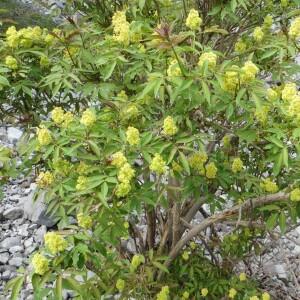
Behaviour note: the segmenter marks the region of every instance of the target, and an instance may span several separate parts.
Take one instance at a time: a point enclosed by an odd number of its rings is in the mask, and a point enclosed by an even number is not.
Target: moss
[[[0,32],[5,31],[9,26],[14,25],[18,28],[29,26],[38,26],[50,28],[54,27],[54,23],[52,17],[44,14],[36,9],[34,9],[32,5],[21,3],[16,0],[0,0],[0,22],[4,23],[0,28]]]

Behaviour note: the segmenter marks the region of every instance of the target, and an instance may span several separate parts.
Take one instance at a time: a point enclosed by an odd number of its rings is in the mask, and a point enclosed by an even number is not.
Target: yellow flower
[[[161,290],[157,295],[157,300],[168,300],[169,298],[169,287],[167,286],[163,286]]]
[[[49,145],[52,141],[52,137],[50,131],[46,128],[38,128],[37,131],[37,138],[40,145],[43,146]]]
[[[207,164],[205,168],[206,170],[206,176],[208,179],[212,179],[215,178],[218,170],[214,163],[215,162],[210,162],[212,163]]]
[[[201,69],[206,61],[210,69],[216,68],[215,67],[217,63],[217,55],[215,53],[211,52],[207,52],[202,54],[201,55],[198,62],[199,67],[201,67]]]
[[[187,261],[189,258],[189,252],[188,251],[184,251],[182,254],[182,256],[183,260]]]
[[[120,100],[128,101],[128,97],[125,90],[121,90],[117,95],[117,98],[122,99]]]
[[[120,150],[119,152],[117,152],[112,155],[112,159],[111,163],[112,165],[117,167],[119,168],[123,166],[127,161],[126,157],[124,155]]]
[[[190,243],[190,248],[193,250],[195,250],[197,246],[195,242],[193,241],[191,242]]]
[[[48,171],[44,172],[41,172],[38,177],[36,181],[38,186],[42,188],[43,188],[47,187],[53,183],[54,179],[54,178],[53,174]]]
[[[119,291],[123,291],[125,287],[125,281],[122,279],[118,279],[116,283],[116,287],[118,290]]]
[[[127,196],[131,189],[131,186],[129,182],[127,181],[123,182],[121,182],[121,183],[117,185],[116,191],[115,193],[118,198],[124,197]]]
[[[129,223],[130,222],[126,221],[123,223],[123,227],[126,229],[130,228],[129,227]]]
[[[202,23],[202,20],[200,16],[199,15],[198,11],[194,9],[191,9],[186,20],[186,26],[192,30],[198,30]]]
[[[86,126],[87,127],[89,127],[93,125],[96,121],[96,116],[94,112],[90,109],[86,109],[83,113],[81,118],[80,123]]]
[[[265,124],[268,118],[268,114],[270,109],[268,106],[263,106],[259,109],[256,109],[255,112],[255,116],[258,121],[263,124]]]
[[[124,120],[128,120],[133,119],[137,117],[139,113],[139,111],[136,105],[134,104],[129,104],[131,105],[126,105],[126,108],[121,111],[121,119]]]
[[[44,275],[49,269],[49,263],[47,259],[42,255],[38,253],[37,253],[33,256],[32,260],[32,264],[34,268],[34,273],[41,275]]]
[[[130,41],[130,25],[127,21],[126,16],[126,12],[124,11],[119,11],[115,12],[112,18],[112,24],[113,28],[114,36],[113,36],[116,41],[125,45],[129,45]]]
[[[247,48],[247,44],[240,39],[236,42],[235,47],[235,51],[239,53],[243,53],[245,52]]]
[[[18,69],[18,63],[16,59],[14,57],[10,56],[6,56],[5,61],[6,66],[11,69],[14,70]]]
[[[231,92],[235,92],[239,84],[239,67],[237,66],[232,66],[232,70],[228,71],[226,71],[224,75],[223,84],[222,88],[226,91]]]
[[[231,139],[230,135],[225,135],[222,140],[223,144],[223,145],[225,148],[229,148],[230,146]]]
[[[55,124],[57,125],[61,124],[64,120],[64,112],[62,108],[60,107],[55,107],[51,112],[51,117]]]
[[[48,45],[52,45],[52,44],[54,40],[54,36],[51,34],[47,34],[44,38],[44,42]]]
[[[78,225],[83,228],[86,229],[90,229],[92,226],[92,219],[89,215],[85,215],[82,213],[78,213],[77,216]]]
[[[298,95],[297,95],[291,100],[288,110],[288,112],[290,116],[295,117],[298,119],[300,118],[300,94]]]
[[[233,161],[231,168],[234,174],[235,173],[242,171],[243,167],[243,163],[241,159],[238,157],[237,159],[236,157]]]
[[[118,180],[121,182],[130,182],[132,178],[133,178],[135,174],[135,170],[131,167],[129,163],[125,163],[120,169],[118,175]]]
[[[227,296],[231,299],[234,299],[237,293],[237,291],[233,288],[232,287],[229,291],[229,295]]]
[[[270,29],[273,23],[273,17],[271,15],[267,15],[264,19],[263,27],[266,29]]]
[[[157,174],[161,174],[165,173],[167,169],[166,164],[162,157],[157,152],[151,162],[150,166],[150,170],[156,172]]]
[[[292,192],[291,190],[290,196],[290,200],[293,201],[300,201],[300,190],[299,188],[295,188]]]
[[[285,101],[290,101],[294,99],[294,98],[297,94],[297,87],[295,83],[286,83],[282,91],[282,99]]]
[[[263,189],[267,192],[272,193],[276,193],[278,191],[278,187],[276,183],[277,182],[272,182],[270,178],[266,178],[268,179],[264,179],[261,184],[260,184]]]
[[[189,292],[185,291],[182,296],[183,299],[189,299]]]
[[[85,163],[81,161],[77,167],[76,169],[78,173],[78,174],[83,175],[89,173],[89,171],[88,173],[90,166]]]
[[[143,255],[139,254],[135,254],[132,259],[131,262],[131,271],[135,271],[141,264],[145,263],[145,259]]]
[[[77,191],[81,191],[86,189],[87,188],[87,184],[88,182],[87,177],[83,176],[79,176],[77,180],[76,189]]]
[[[45,55],[42,55],[40,58],[40,66],[43,68],[45,68],[49,66],[50,62],[49,58]]]
[[[242,272],[244,273],[240,273],[239,278],[240,281],[246,281],[247,279],[247,277],[246,273]]]
[[[241,69],[241,82],[243,83],[247,83],[253,80],[256,76],[259,71],[259,69],[253,62],[249,61],[247,61]]]
[[[173,118],[170,116],[169,116],[164,119],[163,128],[163,133],[170,136],[175,135],[177,133],[178,129]]]
[[[300,17],[295,18],[291,24],[289,31],[289,36],[293,39],[298,39],[300,36]]]
[[[262,295],[262,300],[270,300],[271,298],[269,294],[270,293],[264,292]]]
[[[278,94],[277,93],[274,89],[270,88],[268,88],[267,91],[267,98],[269,101],[273,101],[277,99],[278,98]]]
[[[258,300],[260,299],[256,296],[253,296],[248,299],[250,300]]]
[[[172,161],[172,170],[176,172],[181,173],[183,169],[180,164],[179,165],[176,161]]]
[[[205,162],[207,161],[208,157],[206,153],[204,152],[195,152],[197,153],[193,153],[189,158],[189,163],[191,167],[191,168],[195,169],[199,169],[199,165],[200,166],[202,167]]]
[[[54,232],[47,232],[44,237],[45,245],[49,250],[52,254],[56,254],[63,251],[67,248],[67,243],[62,236]]]
[[[126,137],[127,141],[131,146],[138,145],[140,143],[140,139],[139,130],[133,127],[128,127],[127,131],[126,132]]]
[[[253,36],[254,40],[258,42],[261,42],[262,41],[264,37],[264,33],[261,27],[257,27],[254,29]]]
[[[170,77],[178,77],[182,75],[180,67],[177,60],[172,60],[167,70],[167,75]]]
[[[72,123],[74,120],[74,115],[70,112],[66,112],[64,115],[64,120],[62,124],[60,125],[64,128],[68,128],[71,122]]]
[[[288,6],[289,2],[289,0],[281,0],[281,6],[284,8]]]
[[[209,291],[208,290],[207,288],[202,288],[201,290],[201,294],[204,298],[205,297],[207,296]]]

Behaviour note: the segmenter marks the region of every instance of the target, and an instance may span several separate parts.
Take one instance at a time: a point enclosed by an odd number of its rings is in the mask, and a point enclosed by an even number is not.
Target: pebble
[[[5,219],[14,220],[19,218],[22,217],[24,212],[23,209],[17,207],[13,207],[9,209],[5,211],[4,210],[3,216]]]

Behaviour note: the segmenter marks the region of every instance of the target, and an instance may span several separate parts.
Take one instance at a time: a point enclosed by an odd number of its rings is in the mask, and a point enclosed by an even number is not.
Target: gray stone
[[[30,246],[27,248],[26,249],[24,254],[26,255],[24,256],[29,256],[30,255],[36,250],[37,246],[33,245],[34,246]]]
[[[2,279],[5,281],[7,281],[11,278],[12,274],[13,273],[9,270],[6,270],[2,275]]]
[[[23,216],[23,209],[22,209],[18,207],[13,207],[9,209],[8,208],[5,212],[4,210],[3,216],[5,219],[14,220],[19,218]]]
[[[47,215],[46,210],[47,210],[47,206],[45,203],[44,199],[45,193],[41,191],[37,197],[36,196],[36,184],[34,183],[32,184],[31,185],[31,193],[27,194],[29,195],[25,197],[21,200],[23,202],[24,216],[29,220],[40,225],[44,225],[50,228],[54,226],[57,222],[55,219]]]
[[[9,260],[9,265],[19,267],[22,265],[23,261],[22,257],[14,257]]]
[[[11,247],[9,250],[10,253],[13,254],[15,253],[24,251],[24,248],[21,246],[13,246],[15,247]]]
[[[16,143],[21,137],[23,133],[22,131],[14,127],[9,127],[7,130],[7,137],[9,142],[12,143]]]
[[[5,252],[6,253],[1,253],[0,256],[0,264],[4,264],[3,265],[7,263],[9,259],[9,253]]]
[[[44,235],[45,235],[47,231],[47,227],[44,225],[42,225],[36,232],[34,236],[34,240],[39,243],[42,243],[44,239]]]
[[[24,247],[26,248],[30,247],[33,243],[33,239],[31,236],[30,238],[24,241]]]
[[[27,229],[28,229],[29,224],[26,223],[22,225],[18,228],[18,235],[20,235],[24,237],[27,237],[29,234]]]
[[[21,244],[21,237],[9,237],[5,239],[0,243],[0,247],[3,248],[8,249],[14,246],[22,245]]]

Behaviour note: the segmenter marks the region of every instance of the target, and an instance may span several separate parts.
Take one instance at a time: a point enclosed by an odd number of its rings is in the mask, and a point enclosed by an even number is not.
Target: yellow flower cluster
[[[71,123],[74,121],[74,115],[70,112],[66,112],[64,115],[64,120],[62,124],[60,125],[64,128],[67,128],[70,124]]]
[[[41,254],[37,253],[33,256],[32,261],[32,263],[34,270],[35,273],[40,275],[44,275],[49,269],[49,263],[47,259]]]
[[[189,162],[190,167],[194,169],[200,173],[198,174],[204,175],[205,172],[204,165],[208,158],[207,154],[204,152],[196,152],[191,155],[188,160]]]
[[[215,67],[217,63],[217,55],[215,53],[211,52],[207,52],[202,54],[201,55],[198,62],[199,67],[201,67],[201,69],[206,61],[208,65],[208,68],[212,69],[215,68]]]
[[[253,32],[253,37],[255,41],[260,42],[262,41],[264,37],[264,33],[261,27],[256,27]]]
[[[135,254],[132,258],[131,263],[130,269],[133,273],[141,264],[145,263],[145,259],[143,255],[139,254]]]
[[[48,171],[44,172],[41,172],[38,177],[36,181],[38,186],[41,188],[43,188],[47,187],[53,183],[54,179],[54,177],[52,173]]]
[[[181,173],[183,169],[180,164],[179,165],[176,161],[172,161],[172,170],[176,172]]]
[[[268,114],[270,109],[268,106],[262,106],[260,109],[256,109],[255,114],[256,119],[257,119],[260,123],[265,124],[268,118]]]
[[[89,173],[89,166],[85,163],[81,161],[78,165],[76,169],[78,174],[83,175]]]
[[[194,9],[191,9],[186,20],[186,26],[192,30],[198,30],[202,23],[202,20],[200,16],[198,11]]]
[[[237,294],[237,291],[233,288],[232,287],[229,291],[228,297],[231,299],[234,299]]]
[[[281,94],[282,100],[287,101],[292,101],[297,94],[297,87],[295,83],[286,83],[282,91],[282,96]]]
[[[284,8],[288,6],[289,2],[289,0],[281,0],[281,6]]]
[[[223,88],[226,91],[231,92],[235,92],[239,84],[239,67],[235,65],[233,65],[230,71],[226,71],[224,76],[222,89]]]
[[[295,188],[295,189],[291,191],[290,196],[290,200],[293,201],[300,201],[300,188]]]
[[[117,98],[124,101],[128,101],[128,95],[127,95],[125,90],[121,90],[117,95]]]
[[[271,298],[269,293],[265,292],[262,294],[262,300],[270,300]]]
[[[259,71],[259,69],[253,62],[249,61],[247,61],[241,69],[241,83],[247,83],[252,81],[256,76]]]
[[[294,39],[296,39],[300,38],[300,17],[297,17],[291,24],[289,31],[289,36]]]
[[[96,121],[96,116],[94,112],[90,109],[86,109],[83,113],[81,118],[80,123],[86,126],[87,127],[89,127],[93,125]]]
[[[150,170],[156,172],[158,174],[164,174],[167,170],[166,162],[163,159],[160,154],[156,153],[153,158],[150,165]]]
[[[208,290],[207,288],[202,288],[201,291],[201,296],[206,297],[207,296],[209,291]]]
[[[40,66],[43,68],[45,68],[49,66],[50,62],[49,58],[45,55],[41,55],[40,60]]]
[[[235,47],[235,52],[242,53],[244,53],[245,52],[247,48],[247,44],[244,42],[242,42],[244,41],[240,39],[236,42]]]
[[[111,163],[112,165],[117,167],[119,168],[123,166],[127,161],[126,157],[124,155],[121,151],[119,151],[117,152],[112,155],[112,159]]]
[[[114,35],[114,39],[118,42],[123,43],[121,44],[128,45],[130,42],[130,25],[127,21],[126,16],[126,12],[124,11],[116,11],[112,18],[112,23]]]
[[[122,182],[117,185],[117,188],[115,193],[118,198],[125,197],[131,190],[131,186],[129,182]]]
[[[122,279],[118,279],[116,283],[116,287],[119,292],[120,290],[120,292],[124,290],[125,286],[125,281]]]
[[[229,148],[230,146],[231,139],[230,134],[229,136],[228,134],[224,136],[222,140],[223,144],[223,145],[225,148]]]
[[[135,174],[135,170],[131,167],[129,163],[125,163],[120,169],[118,175],[118,180],[123,183],[131,181]]]
[[[164,119],[163,128],[163,133],[166,135],[171,136],[175,135],[178,131],[178,129],[174,120],[171,116],[169,116]]]
[[[256,296],[252,296],[248,299],[251,300],[258,300],[260,299]]]
[[[234,159],[231,167],[233,173],[237,173],[241,171],[242,171],[243,167],[243,161],[238,157]]]
[[[273,17],[271,15],[267,15],[264,19],[263,27],[266,29],[270,29],[273,23]]]
[[[212,179],[216,178],[217,172],[218,170],[214,162],[210,162],[212,163],[207,164],[205,168],[206,170],[206,176],[208,179]]]
[[[55,107],[51,112],[51,117],[54,123],[58,125],[62,123],[64,120],[64,112],[62,108],[60,107]]]
[[[88,181],[87,177],[83,176],[79,176],[77,180],[76,189],[77,191],[81,191],[87,188],[87,185]]]
[[[267,192],[272,193],[276,193],[278,191],[278,187],[276,183],[276,182],[271,181],[271,179],[270,178],[266,178],[268,179],[264,179],[261,183],[260,186]]]
[[[6,56],[5,61],[6,66],[12,70],[14,70],[18,69],[18,63],[16,59],[14,57],[10,56]]]
[[[44,146],[48,145],[52,142],[52,138],[51,133],[47,128],[38,128],[37,131],[37,138],[40,146]]]
[[[182,256],[182,259],[186,261],[189,259],[189,255],[190,255],[188,251],[184,251],[181,256]]]
[[[82,213],[78,213],[77,216],[77,221],[79,226],[85,229],[90,229],[92,226],[92,219],[89,215],[85,215]]]
[[[53,162],[53,167],[56,172],[60,174],[65,176],[68,175],[72,167],[72,165],[69,161],[62,159],[58,158],[60,159],[54,159]]]
[[[167,286],[163,286],[161,290],[157,295],[157,300],[168,300],[169,298],[169,292],[170,294],[169,287]]]
[[[181,70],[177,61],[178,60],[172,60],[170,63],[170,64],[167,70],[167,75],[170,77],[178,77],[182,75]]]
[[[54,255],[65,250],[67,247],[67,243],[62,236],[54,232],[47,232],[44,237],[45,245],[49,250]]]
[[[288,110],[289,115],[296,118],[296,119],[300,119],[300,95],[298,94],[299,95],[295,95],[293,99],[291,101]]]
[[[189,298],[190,295],[189,292],[185,291],[182,295],[182,300],[190,299]]]
[[[121,113],[121,118],[122,120],[126,120],[133,119],[137,117],[139,113],[139,111],[136,105],[134,104],[126,105],[126,106],[127,107],[123,109]]]
[[[278,98],[278,94],[277,93],[274,89],[270,88],[268,88],[267,91],[267,98],[269,101],[273,101],[277,99]]]
[[[244,273],[240,273],[239,278],[240,281],[243,282],[241,281],[246,281],[247,280],[247,276],[246,273],[242,272]]]
[[[139,130],[134,127],[129,126],[126,132],[126,138],[128,143],[132,146],[138,145],[140,142],[140,137]]]

